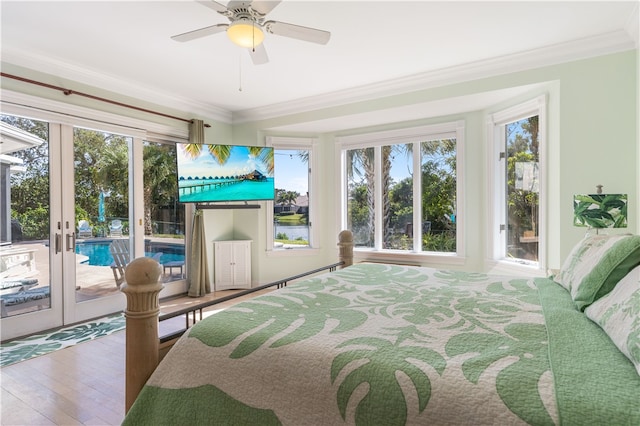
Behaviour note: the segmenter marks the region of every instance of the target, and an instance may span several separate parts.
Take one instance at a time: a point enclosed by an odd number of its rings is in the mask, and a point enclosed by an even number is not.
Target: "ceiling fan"
[[[254,64],[263,64],[268,62],[268,57],[263,42],[265,32],[272,34],[324,45],[329,41],[331,33],[326,31],[287,23],[271,20],[265,21],[265,16],[279,4],[282,0],[265,0],[229,1],[227,6],[212,0],[207,1],[197,1],[201,4],[214,10],[229,19],[230,24],[218,24],[176,35],[170,38],[176,41],[184,42],[226,31],[229,37],[233,42],[241,47],[248,48],[251,57]]]

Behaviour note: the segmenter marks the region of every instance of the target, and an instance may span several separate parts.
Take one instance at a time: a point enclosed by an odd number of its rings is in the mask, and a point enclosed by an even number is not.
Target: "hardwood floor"
[[[60,350],[0,369],[2,385],[2,412],[1,419],[3,425],[119,425],[124,417],[124,408],[125,334],[123,330],[108,336]]]
[[[1,414],[0,423],[5,426],[12,425],[120,425],[124,417],[125,385],[125,332],[121,331],[88,342],[82,343],[0,369],[1,396],[0,405]],[[219,298],[234,292],[224,291],[196,299],[185,297],[161,302],[161,312],[166,313],[199,303],[207,299]],[[212,307],[210,310],[217,310],[237,302],[237,300]]]

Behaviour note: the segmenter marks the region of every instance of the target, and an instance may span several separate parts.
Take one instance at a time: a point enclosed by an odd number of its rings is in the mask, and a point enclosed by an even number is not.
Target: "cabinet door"
[[[250,241],[239,241],[233,243],[233,254],[234,286],[237,288],[251,288],[251,266]]]
[[[219,290],[232,288],[234,283],[233,264],[233,245],[229,242],[216,242],[214,245],[214,272],[215,290]]]
[[[214,282],[215,290],[237,289],[242,288],[246,289],[251,288],[251,241],[219,241],[214,243]]]

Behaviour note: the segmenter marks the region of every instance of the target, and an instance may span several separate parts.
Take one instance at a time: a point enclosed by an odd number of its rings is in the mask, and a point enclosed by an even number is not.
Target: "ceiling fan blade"
[[[199,3],[207,7],[212,9],[217,12],[223,14],[227,13],[227,7],[215,1],[211,0],[206,0],[208,1],[196,1]]]
[[[267,21],[264,25],[265,29],[271,34],[293,38],[310,42],[321,44],[325,44],[330,40],[331,33],[327,31],[316,29],[286,23],[275,21]]]
[[[249,53],[251,58],[254,65],[260,65],[269,62],[269,59],[265,48],[263,43],[258,46],[254,48],[248,48]]]
[[[184,42],[207,36],[226,31],[229,25],[227,24],[218,24],[215,25],[199,29],[177,35],[171,37],[171,39],[180,42]]]
[[[272,11],[279,3],[280,5],[281,0],[254,0],[251,5],[251,8],[262,15],[265,15]]]

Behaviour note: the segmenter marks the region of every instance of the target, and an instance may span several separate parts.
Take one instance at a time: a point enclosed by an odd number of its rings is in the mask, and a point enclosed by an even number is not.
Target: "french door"
[[[121,311],[125,307],[126,297],[119,291],[116,279],[117,267],[110,256],[110,245],[115,238],[123,241],[133,257],[135,250],[130,243],[134,241],[133,210],[129,208],[130,190],[130,161],[134,138],[106,128],[81,127],[72,123],[50,121],[2,113],[2,196],[2,244],[0,248],[0,290],[2,298],[1,339],[4,340]]]

